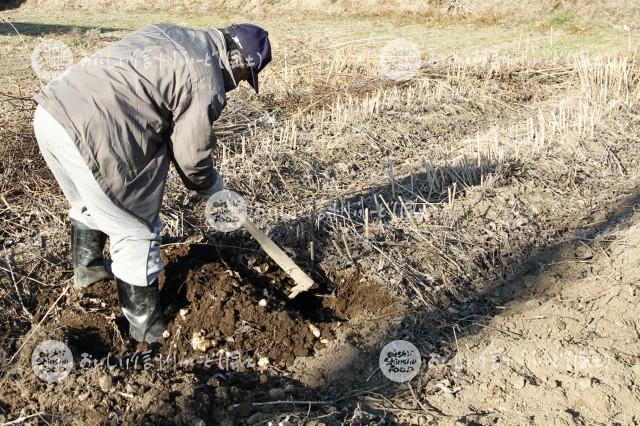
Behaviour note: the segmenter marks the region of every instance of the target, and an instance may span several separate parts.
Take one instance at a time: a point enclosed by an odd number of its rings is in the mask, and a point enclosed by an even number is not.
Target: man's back
[[[147,222],[145,213],[158,211],[168,167],[169,155],[173,154],[169,142],[175,122],[190,107],[195,93],[200,93],[211,105],[216,119],[226,102],[225,85],[219,54],[219,41],[208,31],[195,30],[167,24],[145,27],[97,52],[68,69],[60,79],[51,82],[35,99],[65,127],[106,193],[124,208]],[[173,150],[186,150],[188,141],[173,140]]]

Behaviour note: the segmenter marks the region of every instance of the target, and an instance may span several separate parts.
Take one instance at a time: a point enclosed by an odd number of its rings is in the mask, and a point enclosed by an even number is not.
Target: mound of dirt
[[[56,300],[62,308],[53,310],[8,369],[2,380],[0,396],[5,412],[48,412],[54,417],[42,417],[48,421],[64,420],[60,415],[72,415],[92,423],[116,421],[156,424],[191,424],[200,420],[218,423],[230,417],[249,417],[255,411],[252,402],[277,399],[295,393],[296,398],[314,398],[307,389],[288,374],[280,377],[281,371],[290,371],[295,360],[310,358],[332,343],[337,329],[347,329],[351,320],[385,314],[399,303],[387,290],[350,273],[334,282],[319,280],[318,288],[293,300],[287,298],[287,289],[293,285],[292,281],[268,259],[240,255],[234,252],[220,253],[210,244],[173,245],[162,251],[166,267],[159,279],[162,301],[169,325],[168,336],[158,345],[142,345],[129,341],[126,321],[119,310],[114,282],[100,282],[81,292],[71,290],[59,301],[60,288],[46,288],[38,294],[37,321]],[[48,383],[33,375],[31,355],[38,342],[51,339],[62,341],[70,348],[75,365],[68,377],[59,383]]]
[[[170,324],[169,337],[164,345],[165,352],[177,351],[182,353],[220,351],[234,351],[255,361],[265,357],[281,366],[289,365],[298,357],[306,357],[325,347],[333,337],[333,329],[338,324],[367,313],[377,313],[388,309],[397,303],[386,289],[361,281],[357,275],[338,280],[332,295],[327,284],[291,300],[287,297],[289,288],[293,286],[293,281],[270,260],[257,261],[254,257],[245,261],[253,266],[247,267],[242,259],[221,260],[212,246],[192,245],[165,250],[163,259],[168,266],[159,279],[164,306],[170,306],[169,318],[173,318]]]
[[[166,305],[172,304],[174,318],[169,328],[170,336],[164,350],[185,353],[196,351],[205,352],[213,350],[237,351],[240,355],[254,357],[256,361],[263,356],[282,365],[290,363],[297,357],[308,356],[323,346],[332,335],[332,323],[340,321],[333,309],[315,296],[304,295],[293,303],[286,297],[285,288],[291,286],[290,279],[274,265],[266,262],[255,265],[253,270],[246,269],[243,275],[225,263],[206,263],[197,267],[197,263],[213,261],[216,252],[208,246],[185,246],[165,252],[165,262],[169,265],[166,272],[160,278],[163,299]]]
[[[366,282],[354,274],[339,280],[331,291],[327,282],[291,301],[287,296],[293,281],[269,259],[258,261],[254,258],[247,261],[253,266],[246,266],[247,259],[230,255],[228,259],[221,259],[213,246],[193,244],[169,247],[162,254],[166,267],[159,278],[161,300],[169,325],[168,332],[159,349],[163,356],[189,357],[202,354],[233,353],[255,366],[261,358],[281,367],[289,366],[296,358],[310,356],[327,345],[333,339],[336,326],[360,316],[387,312],[398,303],[386,289]],[[69,307],[60,311],[55,320],[56,327],[76,355],[88,354],[94,359],[101,359],[110,353],[122,353],[128,349],[128,326],[119,309],[115,287],[112,282],[100,282],[81,293],[71,291],[67,301]],[[38,296],[39,306],[50,306],[57,297],[57,292],[41,292]],[[39,310],[34,319],[39,320],[44,310]],[[146,345],[139,345],[138,350],[148,349]]]

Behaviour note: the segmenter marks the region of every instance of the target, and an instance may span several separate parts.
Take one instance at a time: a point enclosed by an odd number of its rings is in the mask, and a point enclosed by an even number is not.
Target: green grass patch
[[[553,14],[550,20],[551,25],[558,26],[563,26],[569,23],[570,22],[570,18],[564,11],[560,11]]]

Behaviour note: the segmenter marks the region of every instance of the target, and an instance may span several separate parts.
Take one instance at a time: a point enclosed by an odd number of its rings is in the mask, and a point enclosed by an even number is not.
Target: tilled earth
[[[128,340],[126,323],[118,308],[114,282],[101,282],[81,292],[70,289],[62,303],[65,309],[54,309],[26,344],[3,378],[0,396],[5,411],[26,413],[43,412],[45,421],[81,419],[90,423],[129,421],[146,423],[191,424],[200,420],[210,423],[235,418],[268,417],[269,409],[257,411],[262,400],[315,399],[318,393],[293,379],[288,371],[297,358],[310,358],[333,341],[337,329],[347,327],[350,319],[364,315],[388,313],[396,304],[390,294],[381,287],[366,283],[355,274],[333,282],[321,282],[316,289],[292,301],[287,298],[287,288],[292,286],[291,280],[270,261],[231,254],[220,258],[215,246],[200,244],[185,244],[167,247],[162,254],[167,266],[160,279],[161,297],[169,325],[168,336],[158,345],[137,344]],[[32,362],[31,355],[37,343],[51,339],[66,343],[73,354],[74,366],[68,377],[58,383],[48,383],[31,374]],[[58,298],[59,289],[39,293],[40,315]]]
[[[84,292],[66,291],[70,275],[64,199],[40,158],[30,127],[30,105],[15,104],[16,125],[0,125],[0,177],[2,269],[0,276],[0,343],[13,360],[0,363],[0,419],[54,423],[216,424],[338,423],[549,424],[637,424],[637,344],[637,239],[625,233],[611,249],[604,243],[616,237],[616,203],[637,209],[639,121],[637,64],[630,59],[512,63],[497,56],[475,64],[458,57],[431,64],[413,81],[395,84],[374,78],[355,85],[359,68],[338,66],[348,51],[326,56],[326,36],[318,37],[327,74],[312,75],[304,62],[291,65],[296,78],[248,103],[240,90],[230,104],[239,106],[221,130],[225,137],[219,165],[230,185],[249,200],[288,213],[269,223],[259,223],[277,242],[303,258],[315,242],[315,265],[297,258],[317,281],[319,287],[292,302],[285,297],[292,282],[259,252],[213,244],[168,243],[163,252],[167,267],[159,283],[169,325],[167,338],[152,347],[130,343],[112,283],[101,283]],[[423,357],[423,370],[410,384],[394,385],[379,372],[377,354],[391,336],[415,342]],[[199,213],[174,173],[168,184],[163,216],[170,237],[181,239],[200,230]],[[64,342],[71,349],[74,367],[60,384],[41,380],[33,373],[31,356],[37,344],[50,338]],[[568,238],[575,239],[575,256],[534,256]],[[255,134],[229,134],[249,123],[239,119],[245,109],[254,110],[249,127],[258,127]],[[275,112],[275,129],[253,120],[265,111]],[[566,357],[584,352],[596,363],[578,366]],[[625,264],[614,264],[624,254],[633,254]],[[291,46],[308,50],[307,40]]]

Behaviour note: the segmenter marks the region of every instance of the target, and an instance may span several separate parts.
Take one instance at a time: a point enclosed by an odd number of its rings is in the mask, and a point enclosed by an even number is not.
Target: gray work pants
[[[98,184],[93,174],[81,156],[76,146],[63,127],[42,107],[38,105],[34,117],[34,130],[42,155],[59,184],[70,205],[69,217],[91,228],[101,231],[109,236],[112,271],[115,276],[129,284],[139,286],[146,286],[152,284],[162,270],[164,265],[160,258],[160,238],[161,224],[158,217],[152,230],[139,219],[116,205],[105,193]]]

